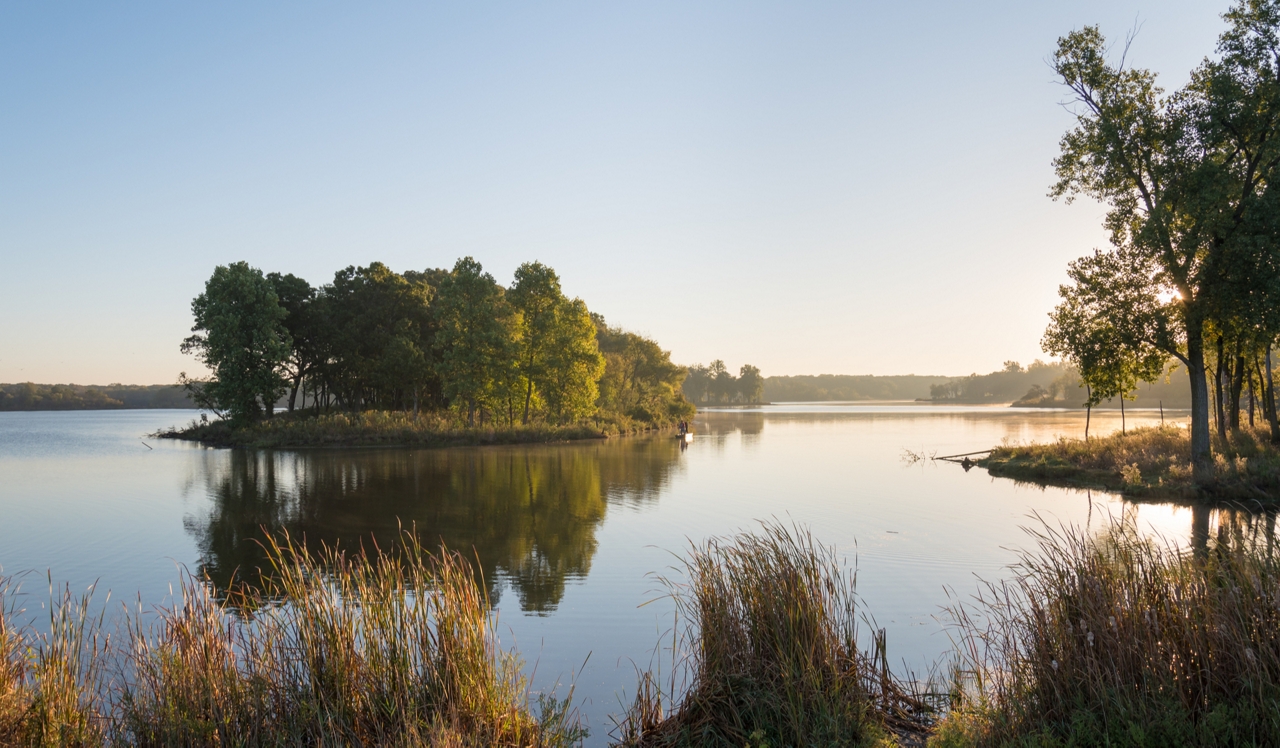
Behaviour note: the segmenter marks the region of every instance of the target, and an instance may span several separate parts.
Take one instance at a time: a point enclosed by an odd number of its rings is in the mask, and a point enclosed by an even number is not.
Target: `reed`
[[[665,580],[685,627],[674,635],[673,650],[686,653],[673,669],[669,688],[662,689],[654,672],[643,673],[637,697],[617,729],[622,746],[860,745],[892,742],[886,728],[919,729],[925,707],[889,676],[881,634],[875,637],[878,650],[870,655],[859,648],[854,574],[845,571],[832,549],[816,543],[807,531],[766,523],[760,533],[711,540],[692,549],[684,563],[684,583]],[[682,671],[684,683],[677,687],[676,670]]]
[[[88,600],[58,600],[50,632],[40,638],[8,627],[0,640],[5,658],[0,744],[10,745],[261,746],[269,745],[458,746],[569,746],[586,737],[569,700],[544,695],[535,702],[516,655],[498,646],[494,615],[468,561],[453,553],[428,554],[409,536],[389,552],[347,554],[330,548],[313,554],[287,537],[268,543],[267,555],[274,569],[263,589],[238,589],[234,603],[213,598],[209,586],[189,578],[182,583],[180,601],[150,618],[141,611],[128,612],[113,643],[95,638],[103,619],[90,617]]]
[[[17,628],[12,621],[24,611],[16,609],[16,587],[11,579],[0,579],[0,667],[0,744],[48,747],[61,746],[95,746],[103,742],[108,722],[102,708],[105,694],[102,685],[109,639],[103,632],[101,615],[90,615],[92,591],[74,596],[67,587],[59,590],[50,585],[48,630],[36,635],[30,627]]]
[[[1141,537],[1130,527],[1115,521],[1106,532],[1092,537],[1079,530],[1043,530],[1035,533],[1035,548],[1023,554],[1010,581],[987,585],[972,603],[952,607],[959,642],[953,708],[930,743],[937,746],[986,745],[1275,745],[1280,743],[1280,554],[1270,536],[1247,535],[1239,526],[1224,528],[1206,550],[1194,553]]]

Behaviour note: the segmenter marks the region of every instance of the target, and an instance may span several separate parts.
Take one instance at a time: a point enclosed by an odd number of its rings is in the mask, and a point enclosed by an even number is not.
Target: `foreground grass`
[[[655,673],[642,673],[636,698],[617,726],[621,746],[869,746],[927,737],[931,746],[1280,746],[1280,551],[1272,523],[1257,521],[1251,531],[1237,518],[1219,524],[1217,539],[1191,553],[1139,537],[1132,526],[1116,522],[1098,536],[1072,530],[1040,530],[1006,582],[985,585],[973,601],[951,608],[956,651],[945,718],[891,676],[883,633],[872,631],[870,648],[861,647],[853,574],[805,531],[775,525],[691,548],[680,582],[667,582],[683,625],[672,634],[673,666],[665,688]],[[567,699],[533,698],[515,655],[498,647],[491,610],[466,561],[445,551],[430,557],[408,537],[400,548],[373,556],[305,552],[286,539],[267,548],[274,572],[267,590],[241,590],[234,615],[197,583],[182,588],[181,602],[150,619],[134,613],[111,639],[85,600],[64,592],[52,600],[48,634],[15,628],[12,589],[0,593],[0,746],[228,746],[304,745],[567,746],[584,736]]]
[[[1050,443],[1001,446],[977,463],[993,475],[1044,484],[1080,487],[1097,487],[1119,491],[1134,497],[1169,498],[1197,498],[1206,491],[1194,484],[1190,460],[1189,430],[1173,426],[1135,428],[1126,434],[1117,433],[1085,440],[1064,437]],[[1216,479],[1207,490],[1214,498],[1274,501],[1280,497],[1280,450],[1269,442],[1269,432],[1264,428],[1252,429],[1245,427],[1223,440],[1215,435],[1213,441]]]
[[[238,618],[211,597],[205,584],[185,584],[181,602],[149,625],[141,614],[131,615],[113,640],[102,636],[102,621],[88,618],[88,601],[67,596],[53,602],[52,631],[39,636],[13,628],[11,606],[0,630],[0,744],[19,746],[83,745],[192,746],[360,745],[365,746],[568,746],[584,737],[567,699],[539,698],[536,714],[516,655],[499,649],[489,606],[465,559],[446,552],[431,557],[408,538],[396,552],[371,558],[327,552],[318,557],[286,540],[268,548],[276,572],[269,590],[243,591],[238,607],[256,611],[250,619]]]
[[[687,584],[669,585],[685,627],[674,646],[687,654],[679,665],[687,681],[678,699],[675,680],[665,694],[654,674],[644,674],[636,700],[618,727],[623,746],[824,746],[895,745],[890,729],[921,730],[924,705],[910,696],[889,674],[881,635],[872,654],[859,649],[853,577],[845,572],[832,551],[814,542],[806,532],[766,524],[761,534],[745,534],[693,548],[684,568]]]
[[[444,447],[558,442],[602,438],[663,428],[663,424],[651,424],[620,416],[598,419],[588,423],[564,425],[539,424],[486,427],[468,426],[453,413],[424,412],[418,415],[401,411],[363,411],[315,415],[310,413],[283,414],[253,425],[234,427],[229,422],[192,423],[187,426],[156,433],[156,437],[196,441],[210,445],[264,448],[289,448],[367,446],[399,446]]]
[[[1136,537],[1132,529],[1118,524],[1097,538],[1071,531],[1039,533],[1035,550],[1024,554],[1010,582],[988,585],[973,604],[953,608],[960,648],[953,710],[930,741],[930,746],[1259,746],[1280,744],[1280,554],[1271,537],[1257,538],[1223,529],[1209,551],[1198,556]]]

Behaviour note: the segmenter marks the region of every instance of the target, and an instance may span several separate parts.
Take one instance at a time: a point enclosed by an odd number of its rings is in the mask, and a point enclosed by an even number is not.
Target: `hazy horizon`
[[[1059,35],[1095,23],[1117,44],[1138,24],[1129,64],[1155,69],[1166,89],[1175,88],[1213,47],[1227,3],[954,4],[933,2],[910,6],[675,4],[584,6],[252,5],[8,6],[0,11],[1,164],[0,382],[158,384],[200,367],[177,350],[191,325],[189,305],[216,265],[237,261],[326,283],[339,268],[382,261],[398,271],[448,266],[471,254],[505,285],[520,262],[537,259],[558,270],[566,289],[614,324],[654,337],[680,363],[754,364],[767,376],[936,371],[990,373],[1007,360],[1047,359],[1038,342],[1068,261],[1106,243],[1097,205],[1050,201],[1051,160],[1071,120],[1046,62]]]

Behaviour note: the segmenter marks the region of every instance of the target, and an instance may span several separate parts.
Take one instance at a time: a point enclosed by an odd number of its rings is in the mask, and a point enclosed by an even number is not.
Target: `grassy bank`
[[[1191,554],[1137,537],[1132,528],[1117,524],[1094,538],[1075,531],[1040,532],[1035,549],[1024,554],[1010,582],[988,585],[971,604],[953,609],[958,649],[953,709],[930,741],[930,746],[1243,746],[1280,744],[1280,552],[1270,536],[1249,536],[1240,527],[1224,528],[1204,552]]]
[[[1051,443],[1001,446],[977,463],[993,475],[1041,484],[1112,489],[1133,497],[1194,499],[1204,496],[1221,499],[1252,499],[1271,502],[1280,500],[1280,449],[1270,443],[1268,430],[1243,428],[1223,440],[1215,435],[1212,443],[1216,464],[1215,483],[1205,489],[1198,488],[1191,477],[1189,430],[1173,426],[1132,429],[1126,434],[1117,433],[1088,439],[1061,438]]]
[[[186,583],[179,603],[153,617],[135,612],[108,638],[101,620],[88,617],[88,601],[65,594],[51,602],[51,631],[40,635],[14,628],[11,588],[0,629],[0,744],[19,746],[206,746],[313,745],[565,746],[575,744],[583,734],[567,701],[543,696],[535,704],[516,655],[499,648],[492,612],[465,559],[446,552],[431,556],[409,538],[394,552],[372,558],[328,552],[316,557],[286,540],[267,549],[276,573],[269,589],[243,591],[237,607],[255,613],[240,618],[209,595],[206,585]]]
[[[453,413],[422,413],[418,415],[401,411],[365,411],[327,414],[281,414],[269,420],[237,428],[226,421],[218,420],[207,423],[192,422],[185,427],[158,432],[155,437],[196,441],[212,446],[271,448],[289,448],[379,446],[445,447],[558,442],[602,438],[661,429],[666,426],[616,416],[570,425],[537,424],[506,426],[468,426]]]

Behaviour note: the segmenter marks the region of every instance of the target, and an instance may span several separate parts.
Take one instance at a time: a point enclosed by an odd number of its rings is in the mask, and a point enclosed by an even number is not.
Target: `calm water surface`
[[[939,615],[950,589],[962,597],[976,591],[976,580],[1000,578],[1037,514],[1051,521],[1098,527],[1109,513],[1184,542],[1192,533],[1192,510],[1161,504],[1131,505],[1111,495],[1025,486],[946,463],[904,464],[904,448],[943,455],[977,450],[1008,440],[1040,440],[1083,433],[1083,414],[1074,412],[881,404],[798,404],[701,413],[695,422],[697,437],[685,450],[672,437],[623,439],[567,445],[436,450],[374,449],[288,452],[221,450],[141,438],[146,432],[191,419],[191,411],[111,411],[68,413],[0,413],[0,567],[7,576],[25,572],[26,607],[33,612],[47,596],[46,574],[77,589],[111,590],[114,598],[164,604],[183,568],[204,573],[218,586],[256,565],[259,528],[285,529],[310,544],[392,542],[399,526],[415,526],[427,542],[441,541],[479,557],[500,615],[504,645],[517,645],[542,689],[574,679],[596,745],[603,742],[620,703],[629,703],[636,665],[648,666],[660,634],[670,627],[670,605],[658,600],[652,573],[667,571],[688,542],[749,528],[772,517],[805,525],[857,563],[859,592],[879,626],[887,628],[891,657],[918,671],[950,649]],[[1095,434],[1119,428],[1119,413],[1094,413]],[[1158,413],[1129,413],[1128,425],[1159,422]]]

